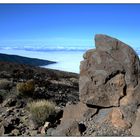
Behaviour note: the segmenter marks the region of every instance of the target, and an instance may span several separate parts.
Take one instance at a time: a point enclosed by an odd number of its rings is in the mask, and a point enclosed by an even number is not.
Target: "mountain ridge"
[[[49,65],[50,64],[57,63],[57,62],[46,60],[35,58],[31,58],[18,55],[14,55],[8,54],[0,53],[0,61],[3,62],[10,62],[20,64],[24,64],[34,66],[40,66]]]

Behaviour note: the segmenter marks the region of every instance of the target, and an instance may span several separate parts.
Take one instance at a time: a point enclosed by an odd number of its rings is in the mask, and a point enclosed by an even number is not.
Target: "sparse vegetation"
[[[63,115],[63,109],[67,102],[76,103],[79,99],[78,85],[76,86],[73,84],[74,80],[69,78],[75,78],[78,80],[79,75],[77,74],[58,71],[56,70],[46,69],[38,67],[33,67],[25,65],[20,65],[13,63],[4,62],[0,62],[0,107],[1,105],[0,113],[1,111],[0,118],[0,124],[3,126],[0,126],[1,135],[6,136],[45,136],[46,133],[49,137],[60,123]],[[2,133],[4,128],[4,134]]]
[[[12,82],[7,80],[8,79],[1,79],[0,82],[0,89],[4,89],[9,90],[12,86]]]
[[[39,124],[39,125],[44,123],[44,122],[48,120],[50,115],[55,112],[55,104],[52,102],[45,100],[42,100],[38,101],[34,101],[30,103],[29,102],[27,106],[29,110],[32,115],[32,119],[38,124]]]
[[[32,80],[28,80],[28,81],[24,83],[22,82],[23,83],[18,83],[17,86],[16,85],[18,95],[25,97],[28,96],[32,96],[35,88],[35,82]]]

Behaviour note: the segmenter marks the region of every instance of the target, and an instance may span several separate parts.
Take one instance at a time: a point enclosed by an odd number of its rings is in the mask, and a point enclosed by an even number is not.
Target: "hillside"
[[[5,62],[0,62],[0,107],[1,105],[0,112],[0,136],[39,136],[52,135],[48,132],[45,132],[49,129],[45,128],[43,124],[47,123],[47,119],[39,124],[32,118],[32,113],[28,109],[28,104],[33,102],[42,101],[46,101],[44,102],[50,101],[55,104],[55,112],[50,117],[51,121],[50,125],[50,133],[60,122],[60,118],[62,117],[63,111],[64,106],[68,103],[75,103],[79,101],[78,82],[79,75],[78,74],[49,69],[20,64]],[[20,84],[25,84],[29,86],[30,92],[25,92],[21,94],[18,89]],[[28,90],[27,87],[23,86],[22,90]],[[36,118],[40,121],[40,116]],[[32,81],[34,83],[27,84]],[[45,114],[45,110],[41,115]],[[32,87],[33,85],[33,89],[31,87]],[[44,106],[43,109],[44,111]]]
[[[23,64],[35,66],[41,66],[55,63],[57,62],[45,60],[34,58],[30,58],[16,55],[12,55],[4,54],[0,53],[0,61],[3,62],[10,62],[14,63]]]

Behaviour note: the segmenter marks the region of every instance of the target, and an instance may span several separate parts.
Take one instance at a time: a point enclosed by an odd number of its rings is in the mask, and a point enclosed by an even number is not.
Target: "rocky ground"
[[[42,136],[49,135],[53,129],[55,129],[58,124],[60,123],[60,119],[62,116],[64,107],[68,102],[73,104],[77,102],[79,100],[78,83],[78,74],[64,72],[53,70],[46,69],[24,65],[21,65],[10,63],[1,62],[0,65],[0,135],[5,136]],[[52,122],[46,122],[46,124],[49,123],[49,128],[48,126],[44,126],[45,122],[42,126],[38,126],[32,119],[31,114],[28,110],[27,107],[27,103],[32,102],[30,101],[42,100],[40,99],[45,99],[51,101],[52,101],[56,104],[56,108],[57,110]],[[18,95],[17,91],[16,86],[18,83],[25,82],[30,80],[32,79],[35,83],[35,87],[34,91],[32,95],[27,97],[21,96]],[[44,127],[48,127],[48,133],[46,128]]]

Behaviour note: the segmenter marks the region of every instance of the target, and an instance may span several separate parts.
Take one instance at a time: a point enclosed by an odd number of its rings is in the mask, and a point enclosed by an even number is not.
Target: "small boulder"
[[[50,122],[45,122],[44,126],[41,128],[41,134],[45,135],[47,130],[50,126]]]
[[[114,127],[118,128],[127,129],[131,127],[131,124],[125,120],[123,119],[123,115],[120,109],[118,108],[113,108],[111,116],[111,121]]]
[[[3,124],[1,122],[0,127],[0,136],[4,136],[5,129],[4,128]]]
[[[14,96],[12,96],[8,98],[3,102],[3,106],[6,107],[11,107],[15,106],[17,102],[17,98]]]
[[[79,102],[79,103],[75,105],[74,104],[68,105],[70,104],[67,104],[65,109],[64,110],[63,116],[61,120],[61,123],[56,129],[53,133],[54,136],[58,136],[56,135],[63,136],[73,136],[77,135],[75,136],[80,136],[81,134],[79,125],[80,121],[86,118],[89,118],[96,113],[97,109],[87,107],[87,105],[86,105],[81,102]]]
[[[11,134],[14,136],[19,136],[20,135],[20,131],[17,129],[13,129],[15,130],[12,130]]]

